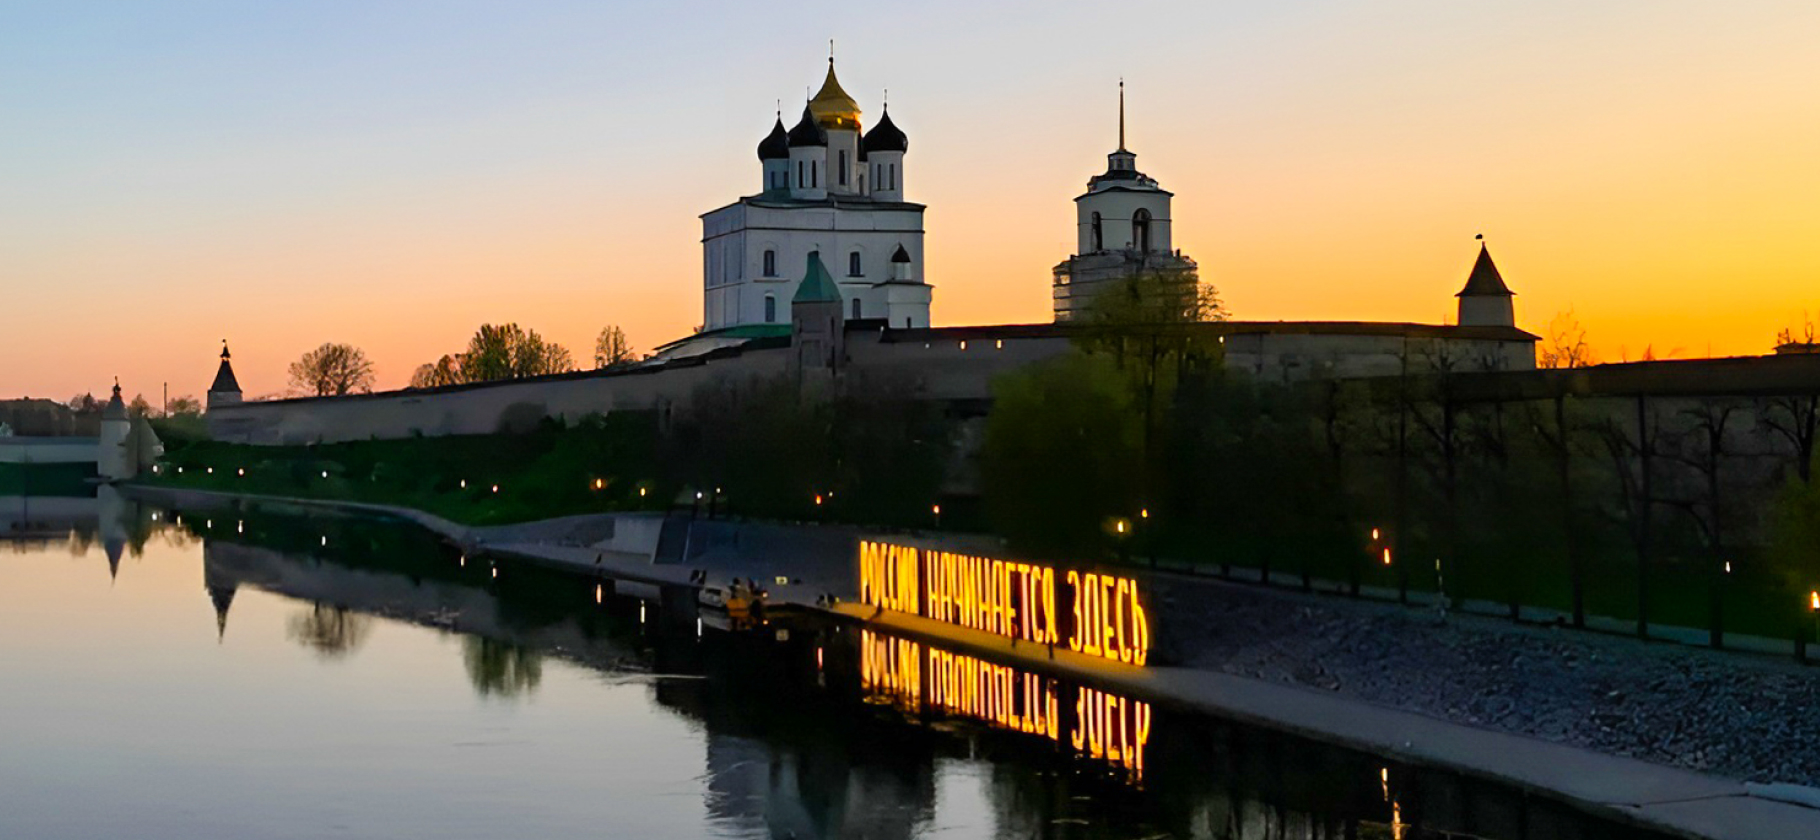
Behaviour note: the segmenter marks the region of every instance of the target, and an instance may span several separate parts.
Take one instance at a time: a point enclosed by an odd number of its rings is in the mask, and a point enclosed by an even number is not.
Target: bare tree
[[[1537,367],[1545,369],[1557,369],[1587,367],[1597,363],[1595,355],[1588,341],[1587,332],[1578,320],[1572,308],[1558,312],[1550,322],[1545,345],[1540,346]]]
[[[601,330],[595,344],[594,363],[596,370],[616,367],[637,361],[636,354],[621,327],[614,325],[608,325]]]
[[[363,350],[351,345],[336,343],[325,343],[316,349],[308,352],[289,366],[290,385],[293,389],[307,395],[318,396],[341,396],[349,394],[371,392],[374,381],[374,366]]]

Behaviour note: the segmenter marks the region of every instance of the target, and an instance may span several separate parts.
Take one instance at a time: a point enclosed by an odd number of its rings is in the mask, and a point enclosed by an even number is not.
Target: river
[[[11,515],[0,556],[0,837],[463,838],[498,837],[783,838],[1510,838],[1642,837],[1515,791],[1144,704],[902,640],[847,629],[800,632],[788,642],[716,633],[684,609],[619,597],[589,581],[466,557],[405,525],[341,518],[158,511],[105,494],[99,499],[41,501],[30,516]]]

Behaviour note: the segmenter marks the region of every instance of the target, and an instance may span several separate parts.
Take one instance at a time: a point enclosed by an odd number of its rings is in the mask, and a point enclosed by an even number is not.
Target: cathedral
[[[864,130],[859,103],[840,86],[831,57],[825,79],[794,126],[786,130],[780,113],[769,134],[757,146],[761,190],[703,215],[703,336],[758,324],[788,329],[790,303],[813,257],[832,274],[846,320],[875,319],[896,328],[929,327],[931,290],[923,270],[923,205],[905,200],[907,135],[894,124],[886,106],[870,130]]]

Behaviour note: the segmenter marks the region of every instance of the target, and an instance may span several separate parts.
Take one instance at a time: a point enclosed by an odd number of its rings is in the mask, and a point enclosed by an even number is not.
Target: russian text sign
[[[1129,578],[1007,560],[994,559],[883,542],[861,541],[859,550],[860,602],[1037,644],[1066,644],[1070,650],[1125,663],[1140,665],[1147,663],[1151,633],[1137,582]]]

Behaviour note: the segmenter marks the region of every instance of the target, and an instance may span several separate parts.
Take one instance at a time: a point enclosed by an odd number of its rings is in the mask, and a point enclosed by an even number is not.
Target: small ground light
[[[467,486],[467,481],[464,479],[459,482],[459,487],[464,490]]]
[[[183,473],[184,469],[183,467],[178,467],[177,470],[178,473],[181,474]]]
[[[814,497],[814,504],[819,506],[823,504],[823,496],[817,493]]]
[[[697,491],[695,495],[695,500],[700,500],[704,498],[704,494],[700,491]]]
[[[1382,559],[1383,565],[1388,566],[1392,565],[1391,549],[1387,547],[1382,550]]]
[[[1123,534],[1127,532],[1128,523],[1124,519],[1120,519],[1115,522],[1115,531],[1119,534]]]
[[[959,349],[963,351],[967,349],[967,342],[963,340],[959,342]]]
[[[647,489],[642,487],[639,490],[639,494],[642,498],[647,495]]]
[[[207,468],[206,469],[207,474],[212,474],[213,470],[212,466]]]
[[[499,485],[495,484],[491,486],[491,492],[495,494],[499,493]]]
[[[328,471],[325,470],[321,472],[321,478],[328,479],[329,475]]]
[[[1145,519],[1149,518],[1148,508],[1140,509],[1140,518]]]
[[[1724,572],[1729,575],[1732,571],[1732,565],[1730,561],[1726,561],[1724,564]]]
[[[499,572],[496,566],[491,569],[491,577],[495,579],[498,577]]]
[[[1376,528],[1372,528],[1370,532],[1370,537],[1372,540],[1376,540],[1380,538],[1380,529]]]
[[[1810,592],[1810,608],[1816,611],[1820,611],[1820,590]]]
[[[236,532],[243,534],[244,532],[244,522],[237,522]]]
[[[604,588],[602,584],[597,584],[596,591],[596,603],[598,604],[603,603],[604,597]]]
[[[244,477],[245,473],[245,469],[240,467],[237,471],[238,476]]]
[[[938,503],[932,506],[932,513],[939,516],[941,512],[941,507]]]
[[[327,539],[325,535],[320,538],[320,546],[326,546]]]
[[[205,520],[205,529],[212,529],[212,519],[207,519],[209,520]]]

